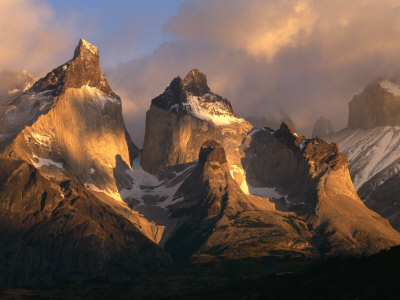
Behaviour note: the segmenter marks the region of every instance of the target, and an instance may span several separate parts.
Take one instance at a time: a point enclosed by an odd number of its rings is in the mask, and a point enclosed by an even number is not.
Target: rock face
[[[99,276],[119,280],[147,271],[155,270],[169,261],[166,254],[156,245],[162,237],[163,227],[149,221],[131,209],[122,200],[119,193],[120,188],[132,185],[133,180],[127,172],[131,170],[131,162],[139,153],[127,133],[122,116],[121,99],[113,93],[99,67],[98,48],[81,39],[72,60],[50,72],[22,94],[9,98],[0,105],[0,222],[1,268],[0,287],[43,284],[51,284],[62,281],[85,280]]]
[[[235,258],[274,255],[315,255],[330,253],[357,254],[377,252],[400,243],[400,234],[392,228],[386,220],[364,206],[356,194],[349,175],[346,158],[338,150],[336,144],[329,144],[319,138],[311,139],[298,135],[284,123],[278,131],[267,129],[252,132],[242,144],[243,164],[247,172],[246,177],[250,193],[263,193],[263,197],[245,194],[231,176],[224,150],[216,141],[206,141],[201,148],[197,165],[179,188],[175,196],[183,199],[170,207],[171,217],[176,219],[178,224],[165,245],[165,249],[175,258],[203,255],[221,255]]]
[[[179,220],[179,224],[165,245],[165,249],[176,259],[180,259],[204,254],[216,256],[222,255],[233,258],[284,254],[285,255],[300,255],[313,252],[310,242],[310,236],[305,223],[293,214],[275,211],[273,204],[267,199],[244,194],[231,176],[224,149],[214,140],[204,142],[200,150],[198,163],[189,176],[177,191],[177,195],[184,199],[170,208],[172,212],[171,217]]]
[[[206,76],[198,70],[191,70],[183,80],[178,77],[174,79],[164,93],[152,100],[151,108],[146,115],[146,129],[141,162],[143,169],[151,173],[155,174],[164,168],[194,161],[198,158],[198,150],[205,140],[213,139],[221,143],[227,152],[227,159],[233,164],[238,164],[236,151],[246,133],[252,128],[251,124],[242,119],[236,117],[229,101],[211,92],[207,84]]]
[[[142,234],[132,222],[119,214],[108,204],[101,201],[76,180],[66,180],[62,182],[44,177],[39,170],[25,162],[6,159],[0,159],[0,254],[0,287],[13,287],[26,285],[51,284],[62,281],[81,280],[97,277],[107,277],[111,279],[121,280],[146,271],[151,271],[169,262],[164,252]]]
[[[354,96],[354,97],[349,104],[349,114],[348,127],[352,129],[361,128],[367,129],[377,126],[391,126],[400,125],[400,89],[398,83],[387,80],[382,81],[378,80],[370,84],[363,90],[361,94]]]
[[[347,159],[340,153],[336,144],[329,144],[319,138],[308,139],[293,132],[287,125],[283,124],[278,131],[262,130],[249,135],[246,141],[242,144],[243,158],[243,165],[247,172],[246,177],[250,191],[252,187],[263,188],[282,196],[283,200],[276,202],[277,209],[288,211],[293,211],[306,218],[309,227],[312,228],[314,245],[321,251],[345,253],[375,252],[399,243],[399,233],[392,228],[386,220],[364,206],[356,193],[349,175]]]
[[[314,125],[312,132],[312,137],[317,137],[323,138],[328,136],[334,133],[332,122],[329,119],[322,117],[318,119]]]
[[[50,175],[57,178],[68,177],[70,172],[81,181],[94,190],[103,191],[115,199],[120,199],[117,186],[116,173],[125,172],[130,166],[133,159],[138,153],[126,130],[123,120],[121,102],[120,98],[113,93],[99,67],[99,57],[98,48],[81,39],[76,48],[73,59],[55,69],[38,81],[22,95],[13,99],[0,107],[0,142],[1,156],[24,160],[34,165]]]
[[[336,142],[349,161],[349,171],[355,187],[360,197],[367,206],[387,218],[396,229],[400,230],[400,211],[398,207],[400,200],[398,193],[397,182],[399,174],[400,155],[398,150],[400,146],[400,130],[398,126],[400,122],[400,89],[397,81],[383,80],[377,80],[368,85],[363,92],[352,100],[349,105],[349,127],[327,137],[328,140]]]
[[[397,180],[399,175],[400,155],[398,150],[400,146],[400,127],[378,126],[370,129],[353,129],[347,128],[328,137],[329,140],[337,142],[341,150],[349,158],[349,171],[355,187],[360,197],[368,208],[372,209],[389,220],[393,227],[400,230],[400,211],[398,207],[400,201],[400,197],[398,193]]]

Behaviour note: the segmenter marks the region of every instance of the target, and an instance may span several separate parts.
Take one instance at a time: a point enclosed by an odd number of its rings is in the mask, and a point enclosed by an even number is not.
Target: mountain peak
[[[365,89],[359,94],[354,96],[352,100],[349,103],[349,108],[348,127],[352,129],[362,128],[365,129],[372,128],[378,126],[395,126],[400,125],[400,86],[398,80],[390,79],[377,79],[367,85]]]
[[[282,123],[280,127],[275,133],[275,137],[282,142],[283,142],[287,145],[293,148],[293,147],[297,149],[297,148],[304,139],[305,141],[305,137],[296,133],[294,129],[290,127],[287,123],[283,122]]]
[[[185,89],[186,90],[196,96],[201,96],[205,94],[210,92],[210,89],[207,84],[207,80],[206,75],[197,69],[192,69],[185,77],[183,80],[183,85]]]
[[[90,43],[83,39],[80,39],[78,44],[75,49],[73,58],[69,61],[49,72],[46,76],[35,83],[35,85],[27,92],[41,92],[51,90],[53,95],[58,94],[69,88],[80,88],[84,86],[92,87],[98,89],[107,95],[116,99],[119,97],[113,93],[107,81],[100,69],[98,48]]]
[[[93,56],[98,57],[99,55],[98,47],[95,46],[84,39],[81,38],[76,48],[75,47],[74,58],[72,59],[75,59],[79,57],[84,57],[84,58],[89,56],[89,57]]]

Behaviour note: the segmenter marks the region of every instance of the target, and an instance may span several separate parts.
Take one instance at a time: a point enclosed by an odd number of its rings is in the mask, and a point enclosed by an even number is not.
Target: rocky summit
[[[377,126],[391,126],[400,125],[400,92],[399,83],[395,82],[392,80],[376,80],[368,85],[360,94],[355,96],[349,103],[349,110],[348,127],[352,129],[361,128],[367,129]]]
[[[211,91],[207,84],[206,76],[196,69],[189,72],[184,79],[176,77],[161,95],[152,100],[150,109],[146,114],[146,127],[141,164],[144,170],[154,174],[158,173],[164,168],[195,161],[198,156],[198,151],[205,140],[212,139],[218,141],[227,150],[227,159],[233,164],[239,164],[236,151],[245,135],[252,128],[251,124],[235,115],[229,101]]]

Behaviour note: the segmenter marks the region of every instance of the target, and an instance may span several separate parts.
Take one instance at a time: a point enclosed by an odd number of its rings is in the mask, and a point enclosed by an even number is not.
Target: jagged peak
[[[210,92],[210,88],[208,87],[206,75],[197,69],[192,69],[185,77],[183,80],[183,86],[185,90],[196,96],[201,96],[205,94]]]
[[[288,135],[292,136],[297,137],[299,136],[292,127],[287,124],[286,122],[282,122],[280,127],[276,132],[277,134],[282,135]]]
[[[210,163],[211,162],[216,162],[222,164],[227,162],[225,150],[224,149],[217,141],[213,140],[206,140],[203,144],[200,149],[199,156],[199,164],[205,164],[206,162]]]
[[[43,78],[36,82],[32,88],[27,93],[35,93],[45,91],[51,91],[52,95],[59,94],[69,88],[80,88],[86,86],[96,88],[111,97],[116,99],[120,99],[111,89],[103,73],[101,72],[99,62],[99,52],[97,47],[83,39],[80,39],[78,44],[75,49],[73,58],[69,61],[61,65],[50,72]]]
[[[197,69],[192,69],[183,80],[178,76],[174,78],[162,94],[152,100],[152,105],[162,108],[168,111],[168,113],[175,113],[186,112],[191,114],[198,118],[211,122],[218,126],[221,125],[227,125],[236,122],[241,122],[244,120],[237,117],[234,113],[231,103],[226,99],[217,94],[213,93],[207,85],[207,79],[205,75]]]
[[[98,57],[99,55],[98,47],[81,38],[74,52],[74,58],[72,59],[75,59],[79,57],[83,57],[84,58],[90,56],[94,56]]]
[[[305,136],[297,134],[294,129],[290,127],[287,123],[283,122],[282,123],[280,127],[274,134],[275,137],[289,146],[297,148],[306,138]]]

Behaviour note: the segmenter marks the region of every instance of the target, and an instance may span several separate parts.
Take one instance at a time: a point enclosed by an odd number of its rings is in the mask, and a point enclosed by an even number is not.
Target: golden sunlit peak
[[[77,48],[76,46],[74,57],[77,57],[81,55],[87,51],[88,50],[94,55],[99,55],[98,47],[81,38],[79,41]]]

